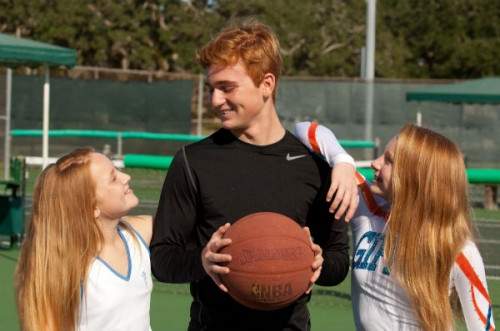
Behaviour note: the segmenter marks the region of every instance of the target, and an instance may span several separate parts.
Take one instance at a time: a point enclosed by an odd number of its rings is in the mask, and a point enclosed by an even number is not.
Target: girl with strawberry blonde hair
[[[130,176],[116,169],[107,157],[89,148],[75,150],[49,166],[40,174],[34,191],[32,216],[22,248],[15,276],[17,303],[22,331],[121,330],[149,330],[149,305],[152,286],[148,246],[151,236],[151,217],[126,217],[127,213],[138,204],[138,200],[129,186]]]
[[[358,173],[360,204],[351,222],[353,245],[353,257],[351,273],[353,311],[357,330],[409,330],[446,331],[454,329],[454,315],[462,315],[468,330],[495,330],[491,300],[488,293],[484,265],[479,251],[473,240],[473,234],[468,197],[468,186],[463,155],[455,144],[445,137],[431,130],[408,124],[387,144],[384,154],[371,163],[376,177],[370,184]],[[336,142],[333,135],[318,134],[312,128],[315,124],[301,123],[298,135],[307,145],[328,159]],[[456,311],[451,307],[460,307],[462,312]],[[324,131],[329,131],[326,127],[318,126]],[[318,143],[311,144],[311,138]],[[457,296],[460,302],[455,305]]]

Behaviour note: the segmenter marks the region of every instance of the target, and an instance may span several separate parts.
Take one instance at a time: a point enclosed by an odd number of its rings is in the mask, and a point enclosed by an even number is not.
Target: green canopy
[[[48,163],[48,149],[49,113],[50,88],[49,75],[49,67],[54,66],[60,66],[73,67],[76,63],[76,52],[75,50],[26,39],[18,38],[14,36],[0,33],[0,65],[10,66],[39,66],[43,65],[45,68],[45,81],[43,87],[43,139],[42,146],[43,152],[44,168]],[[6,82],[5,132],[10,133],[11,94],[12,86],[12,70],[7,68]],[[9,173],[10,147],[10,140],[6,134],[4,138],[5,147],[4,150],[4,176],[7,181],[10,177]]]
[[[452,84],[438,85],[407,92],[406,97],[406,101],[421,101],[457,103],[470,104],[500,104],[500,77],[490,77],[481,79]]]
[[[9,66],[23,65],[34,66],[43,65],[56,66],[63,65],[61,66],[73,67],[76,63],[76,50],[52,45],[27,39],[17,38],[14,36],[0,33],[0,63]]]

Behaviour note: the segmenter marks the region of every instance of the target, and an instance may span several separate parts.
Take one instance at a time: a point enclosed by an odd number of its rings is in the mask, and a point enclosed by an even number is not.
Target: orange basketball
[[[232,255],[232,261],[227,265],[230,269],[230,273],[222,276],[222,281],[228,289],[230,295],[241,304],[253,309],[264,310],[273,310],[283,308],[298,299],[308,288],[310,279],[313,273],[312,266],[314,255],[309,238],[304,230],[295,222],[286,216],[271,212],[261,212],[248,215],[240,219],[229,227],[224,237],[232,239],[232,243],[222,249],[221,253]]]

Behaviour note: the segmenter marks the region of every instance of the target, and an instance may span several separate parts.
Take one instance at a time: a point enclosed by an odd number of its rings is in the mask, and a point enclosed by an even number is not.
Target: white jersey
[[[353,311],[357,330],[421,330],[419,323],[406,292],[391,275],[383,260],[383,248],[386,218],[387,202],[382,198],[371,194],[368,185],[360,174],[357,174],[360,191],[360,203],[355,215],[351,222],[353,245],[353,263],[351,273],[352,280],[351,285]],[[491,300],[488,293],[483,261],[477,248],[473,242],[469,241],[465,245],[452,268],[450,276],[450,289],[455,288],[460,300],[464,317],[468,330],[480,330],[495,331]],[[340,152],[338,142],[330,130],[313,122],[303,122],[296,126],[296,136],[312,150],[323,155],[332,167]]]
[[[405,292],[393,279],[383,261],[383,245],[386,220],[383,210],[387,205],[383,199],[377,196],[365,195],[362,189],[359,206],[354,217],[351,221],[353,248],[353,261],[351,273],[351,292],[354,318],[357,330],[420,330],[418,322]]]
[[[359,208],[351,222],[353,245],[353,257],[351,291],[354,317],[357,330],[421,330],[419,323],[405,290],[401,288],[388,269],[384,262],[383,255],[383,247],[386,219],[383,211],[387,209],[387,203],[381,198],[370,193],[368,186],[365,182],[362,186]],[[488,294],[484,266],[481,256],[475,244],[471,241],[467,241],[451,270],[450,279],[450,292],[454,287],[460,300],[465,322],[469,330],[495,330],[493,319],[491,301]]]
[[[131,237],[130,233],[119,227],[118,232],[124,242],[128,258],[128,274],[124,275],[119,273],[103,260],[98,257],[91,264],[85,291],[82,295],[78,331],[151,331],[149,315],[152,284],[149,249],[140,235],[134,231],[137,240]]]

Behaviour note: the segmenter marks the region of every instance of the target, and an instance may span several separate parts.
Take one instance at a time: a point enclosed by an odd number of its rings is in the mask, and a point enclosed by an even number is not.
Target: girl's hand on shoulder
[[[335,218],[340,219],[343,215],[346,222],[349,222],[353,216],[358,206],[359,202],[357,182],[355,176],[356,170],[353,165],[346,163],[339,163],[332,169],[331,180],[331,185],[327,194],[326,200],[331,203],[329,210],[331,214],[335,213]]]

